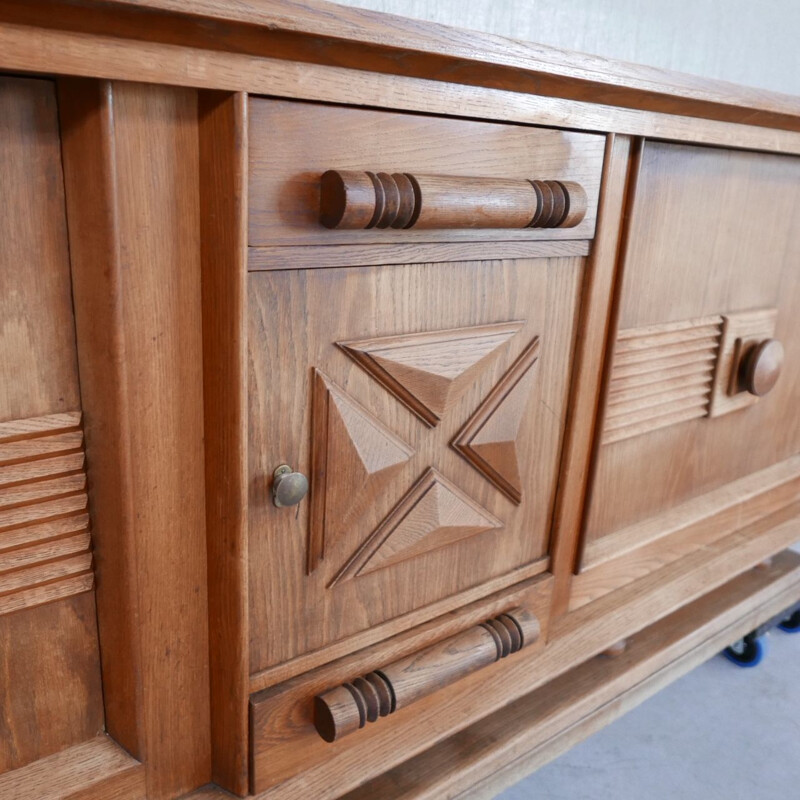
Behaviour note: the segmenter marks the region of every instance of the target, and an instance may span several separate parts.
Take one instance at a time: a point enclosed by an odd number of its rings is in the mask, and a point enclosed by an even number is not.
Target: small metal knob
[[[301,502],[308,492],[309,486],[308,479],[302,473],[293,471],[289,465],[283,464],[276,468],[273,474],[272,497],[274,505],[279,508],[296,505]]]
[[[741,387],[749,393],[758,397],[765,395],[774,387],[780,377],[784,356],[784,350],[782,344],[777,339],[767,339],[753,346],[745,355],[741,362],[740,381]]]

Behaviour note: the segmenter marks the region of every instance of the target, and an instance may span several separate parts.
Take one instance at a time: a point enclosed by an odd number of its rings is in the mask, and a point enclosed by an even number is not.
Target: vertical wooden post
[[[68,79],[60,82],[60,107],[81,393],[85,425],[90,500],[97,559],[97,595],[107,727],[111,735],[147,766],[147,797],[172,798],[210,780],[210,744],[203,434],[197,95],[193,90],[124,83]]]
[[[214,622],[210,629],[211,713],[213,780],[226,788],[243,796],[248,790],[248,700],[249,696],[247,530],[247,330],[246,326],[247,238],[247,97],[244,93],[201,92],[199,97],[204,389],[206,436],[205,457],[209,612]]]

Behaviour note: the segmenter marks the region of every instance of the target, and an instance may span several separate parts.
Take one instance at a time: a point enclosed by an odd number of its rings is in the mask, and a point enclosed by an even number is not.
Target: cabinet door
[[[0,229],[0,773],[12,770],[95,736],[104,726],[86,485],[66,221],[55,88],[51,81],[0,77],[0,182],[5,200]]]
[[[797,514],[800,468],[800,327],[796,313],[800,303],[800,160],[790,157],[647,142],[641,154],[627,239],[618,320],[591,501],[585,524],[582,569],[574,584],[573,608],[737,530],[771,530]],[[747,367],[758,361],[757,347],[773,339],[758,365],[760,386],[748,388]],[[776,550],[790,542],[776,539]],[[732,570],[747,567],[732,561]]]
[[[256,671],[405,615],[405,626],[547,569],[548,541],[562,437],[583,258],[539,259],[254,272],[249,275],[250,533],[251,668]],[[310,494],[297,507],[275,508],[271,496],[272,472],[284,463],[310,477]]]

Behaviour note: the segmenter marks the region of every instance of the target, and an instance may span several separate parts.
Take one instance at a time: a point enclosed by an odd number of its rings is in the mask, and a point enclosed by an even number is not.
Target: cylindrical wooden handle
[[[539,621],[533,613],[523,608],[516,608],[425,649],[314,697],[314,724],[324,741],[333,742],[375,720],[380,716],[385,716],[443,687],[536,641],[540,633]]]
[[[343,229],[391,228],[400,229],[526,228],[567,228],[579,225],[587,210],[587,194],[578,183],[553,180],[523,180],[387,173],[328,170],[321,177],[320,222],[328,228]]]

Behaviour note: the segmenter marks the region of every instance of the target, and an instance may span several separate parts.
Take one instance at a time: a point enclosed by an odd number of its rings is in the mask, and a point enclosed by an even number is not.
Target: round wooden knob
[[[743,388],[750,393],[760,397],[770,392],[778,380],[780,376],[784,355],[783,345],[777,339],[767,339],[752,347],[745,356],[742,363],[742,370],[740,374]]]

